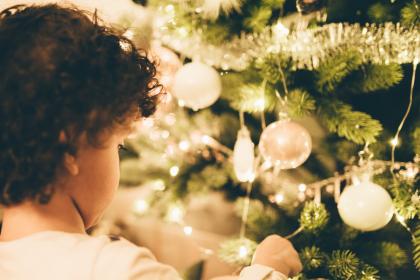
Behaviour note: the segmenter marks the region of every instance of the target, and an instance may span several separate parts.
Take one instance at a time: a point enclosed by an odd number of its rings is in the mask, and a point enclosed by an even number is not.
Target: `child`
[[[98,279],[102,280],[137,279],[181,279],[174,269],[157,262],[148,250],[134,245],[125,240],[111,239],[105,236],[89,237],[85,231],[96,223],[110,202],[118,185],[119,177],[119,161],[118,152],[134,121],[152,115],[161,94],[161,87],[155,77],[155,67],[141,51],[137,50],[131,41],[121,36],[117,31],[99,24],[95,15],[91,16],[73,7],[63,7],[51,4],[43,6],[14,6],[0,13],[0,202],[5,207],[0,238],[0,279],[68,280]],[[242,271],[238,279],[280,279],[297,274],[302,267],[296,252],[288,241],[278,236],[270,236],[260,244],[255,254],[253,264]]]

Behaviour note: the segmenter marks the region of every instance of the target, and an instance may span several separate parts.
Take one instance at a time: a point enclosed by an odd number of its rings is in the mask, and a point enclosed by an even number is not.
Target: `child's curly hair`
[[[121,125],[127,125],[127,121],[135,114],[146,117],[154,112],[158,99],[161,94],[161,87],[155,77],[156,71],[154,64],[147,58],[145,53],[137,50],[132,42],[113,29],[99,25],[97,17],[73,7],[63,7],[55,5],[35,6],[19,6],[9,8],[0,13],[0,203],[7,206],[17,204],[27,199],[35,200],[41,203],[47,203],[53,192],[51,185],[55,180],[62,164],[65,153],[77,154],[77,141],[84,132],[92,145],[97,145],[100,132]],[[68,141],[60,141],[60,135],[64,132]]]

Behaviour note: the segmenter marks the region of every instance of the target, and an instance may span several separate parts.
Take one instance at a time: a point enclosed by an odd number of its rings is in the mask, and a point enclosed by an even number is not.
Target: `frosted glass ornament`
[[[254,144],[250,138],[250,134],[247,128],[243,127],[238,133],[238,136],[234,146],[233,155],[233,162],[235,174],[237,178],[240,182],[246,182],[253,181],[255,177],[254,170],[254,158],[255,160],[254,151]]]
[[[380,186],[368,180],[366,180],[345,188],[340,197],[337,205],[339,213],[343,221],[348,225],[362,231],[373,231],[381,228],[388,224],[393,215],[394,211],[392,200],[388,192]]]
[[[265,160],[269,161],[274,165],[281,169],[289,169],[298,167],[307,160],[311,152],[312,146],[312,142],[310,134],[304,127],[297,123],[289,120],[281,120],[271,124],[263,130],[259,144],[259,149]]]
[[[172,94],[186,106],[195,110],[205,108],[210,106],[217,101],[221,93],[222,85],[219,73],[213,68],[205,64],[198,62],[193,62],[184,65],[176,74],[173,83],[172,90]]]

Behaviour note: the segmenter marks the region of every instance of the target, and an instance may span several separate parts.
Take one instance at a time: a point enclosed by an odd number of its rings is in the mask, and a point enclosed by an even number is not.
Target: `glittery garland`
[[[418,63],[420,56],[420,28],[416,26],[410,28],[404,27],[400,23],[370,24],[362,25],[358,24],[336,23],[327,24],[314,28],[298,27],[302,24],[297,23],[298,28],[290,30],[279,22],[266,28],[263,32],[256,34],[241,34],[230,41],[217,45],[209,44],[201,38],[202,30],[197,30],[190,34],[186,28],[177,25],[176,15],[172,13],[161,13],[166,9],[161,9],[155,19],[155,38],[172,48],[186,57],[203,62],[223,70],[233,70],[240,71],[245,69],[254,58],[263,56],[272,53],[281,53],[283,57],[290,58],[294,69],[306,69],[311,70],[315,69],[326,59],[340,52],[348,50],[356,50],[361,53],[361,58],[364,63],[386,64],[393,63],[401,64],[410,63]]]

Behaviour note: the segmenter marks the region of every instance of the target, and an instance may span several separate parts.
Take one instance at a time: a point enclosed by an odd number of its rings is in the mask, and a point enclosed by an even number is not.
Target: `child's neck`
[[[15,206],[5,208],[3,212],[3,219],[0,240],[3,241],[9,241],[27,236],[38,232],[47,231],[60,231],[74,233],[85,233],[85,229],[83,220],[77,208],[70,197],[64,193],[57,191],[48,204],[43,205],[33,202],[25,202]]]

